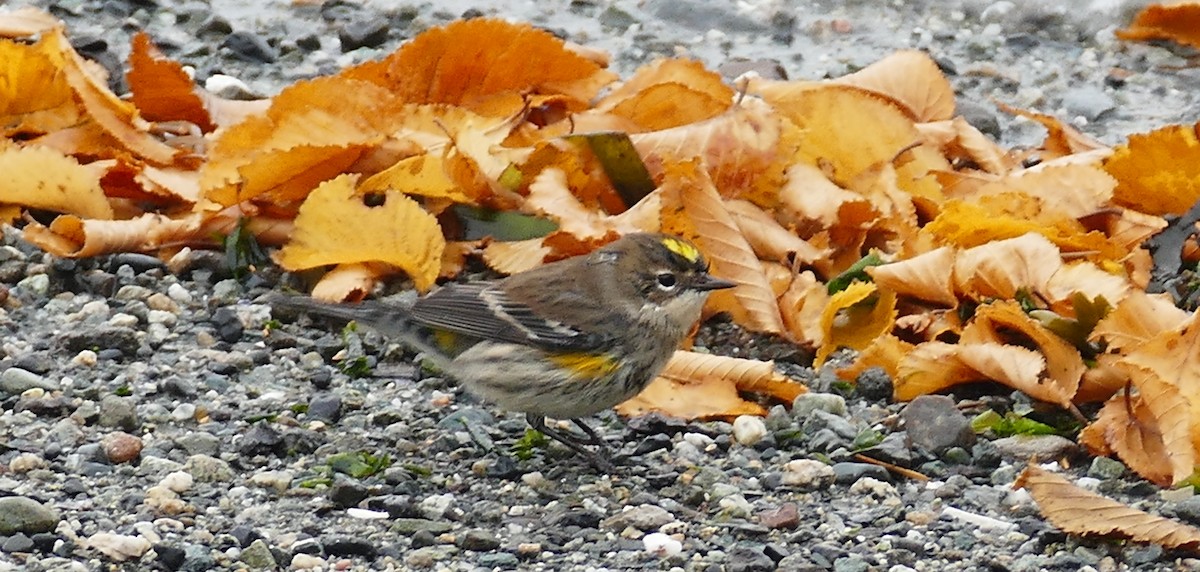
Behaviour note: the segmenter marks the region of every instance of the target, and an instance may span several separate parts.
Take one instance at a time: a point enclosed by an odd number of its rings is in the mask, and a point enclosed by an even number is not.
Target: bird
[[[407,304],[376,300],[354,304],[325,302],[302,296],[273,295],[269,304],[365,325],[422,353],[446,375],[483,400],[507,411],[524,413],[530,427],[570,448],[600,470],[612,471],[607,445],[583,419],[614,406],[638,394],[659,374],[700,317],[703,306],[712,291],[734,287],[737,283],[711,275],[709,262],[692,242],[666,233],[630,233],[587,254],[552,262],[499,279],[447,283]],[[583,434],[547,425],[546,418],[570,420]]]

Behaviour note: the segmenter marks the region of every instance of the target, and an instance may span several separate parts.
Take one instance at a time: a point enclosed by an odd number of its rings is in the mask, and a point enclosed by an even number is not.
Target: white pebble
[[[171,415],[172,419],[178,422],[182,422],[194,419],[196,411],[196,405],[189,403],[181,403],[173,409]]]
[[[117,327],[122,327],[135,328],[139,322],[137,317],[126,313],[116,313],[108,320],[108,324]]]
[[[943,515],[968,524],[984,531],[1007,531],[1017,529],[1017,524],[1008,522],[982,515],[971,513],[952,507],[945,507],[942,513]]]
[[[319,557],[302,553],[298,553],[293,556],[290,565],[291,569],[296,570],[303,570],[314,569],[324,567],[325,561]]]
[[[365,520],[380,520],[389,518],[390,515],[386,512],[363,509],[355,507],[347,508],[346,512],[349,517]]]
[[[182,305],[190,305],[193,301],[193,295],[184,287],[178,283],[173,283],[167,289],[167,295],[173,300]]]
[[[86,545],[117,561],[122,561],[139,558],[151,548],[151,542],[139,536],[129,536],[104,532],[100,532],[93,535],[86,540]]]
[[[752,446],[760,441],[766,436],[768,431],[765,423],[759,416],[743,415],[736,418],[733,423],[732,433],[735,440],[739,443],[746,446]]]
[[[167,475],[158,483],[174,492],[179,493],[185,492],[191,488],[193,484],[193,477],[189,473],[182,471],[175,471]]]
[[[664,533],[654,533],[648,534],[642,539],[647,552],[660,558],[668,558],[682,553],[682,543],[678,540]]]
[[[95,366],[99,357],[96,352],[91,350],[82,350],[72,359],[72,363],[78,365],[89,367]]]
[[[785,471],[782,475],[781,483],[785,485],[813,489],[827,486],[833,482],[835,474],[831,467],[819,461],[807,459],[789,461],[785,466]]]

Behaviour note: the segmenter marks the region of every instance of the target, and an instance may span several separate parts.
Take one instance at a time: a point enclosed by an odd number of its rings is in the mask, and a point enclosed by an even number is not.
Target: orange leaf
[[[582,104],[590,100],[616,76],[564,47],[564,42],[549,33],[526,24],[512,24],[499,19],[475,18],[453,22],[445,26],[427,30],[382,61],[367,63],[344,71],[340,75],[347,78],[367,80],[387,88],[405,102],[457,104],[468,108],[485,103],[490,96],[512,93],[564,94]]]
[[[131,68],[127,75],[133,102],[146,118],[153,121],[183,120],[193,123],[205,132],[212,131],[215,127],[193,81],[184,71],[180,64],[163,56],[156,47],[151,44],[149,37],[145,32],[140,32],[133,37],[129,64]]]
[[[1026,288],[1036,292],[1045,292],[1050,279],[1062,265],[1059,250],[1043,236],[1031,233],[1015,238],[995,241],[962,251],[956,256],[953,273],[957,291],[977,299],[1014,297],[1019,289]]]
[[[1114,32],[1117,37],[1126,40],[1140,41],[1162,39],[1170,40],[1195,47],[1200,47],[1200,3],[1192,2],[1176,2],[1170,5],[1152,4],[1142,9],[1128,28],[1118,30]]]
[[[866,370],[872,367],[878,367],[884,370],[892,380],[900,378],[899,365],[904,356],[913,350],[915,346],[890,334],[886,334],[875,338],[870,345],[860,351],[852,364],[836,371],[839,377],[846,380],[854,380]]]
[[[1141,542],[1149,542],[1171,548],[1184,548],[1195,550],[1200,547],[1200,530],[1189,526],[1135,509],[1075,486],[1061,476],[1049,472],[1034,465],[1029,465],[1012,486],[1026,489],[1033,497],[1048,520],[1057,527],[1070,534],[1114,536]]]
[[[4,135],[39,135],[67,128],[80,122],[80,113],[64,74],[57,62],[59,57],[53,50],[55,46],[47,39],[43,39],[32,45],[0,40],[0,100],[0,123]]]
[[[421,291],[432,286],[438,274],[445,242],[436,219],[411,199],[393,190],[365,201],[355,190],[356,175],[341,175],[318,186],[301,206],[295,222],[295,230],[290,241],[275,256],[277,262],[287,270],[297,270],[330,264],[365,262],[386,262],[404,270]]]
[[[1152,295],[1139,291],[1133,291],[1096,325],[1089,337],[1091,341],[1104,340],[1110,352],[1128,353],[1165,331],[1171,331],[1181,327],[1191,317],[1188,313],[1176,307],[1167,294]]]
[[[1104,169],[1118,181],[1114,192],[1114,203],[1154,215],[1182,214],[1200,198],[1200,141],[1197,137],[1195,126],[1174,125],[1161,128],[1146,134],[1132,134],[1126,143],[1115,148],[1113,154],[1104,162]]]

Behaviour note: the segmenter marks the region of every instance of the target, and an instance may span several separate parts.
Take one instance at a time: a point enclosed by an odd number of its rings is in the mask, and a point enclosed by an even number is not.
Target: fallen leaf
[[[0,179],[0,202],[77,215],[82,218],[99,219],[113,219],[113,210],[101,188],[98,173],[80,164],[73,158],[65,156],[54,150],[35,146],[23,148],[12,148],[0,152],[0,172],[5,173]]]
[[[1028,490],[1047,519],[1055,526],[1070,534],[1112,536],[1131,540],[1158,544],[1168,548],[1188,549],[1194,551],[1200,548],[1200,530],[1168,519],[1141,511],[1085,490],[1072,484],[1066,479],[1031,464],[1020,475],[1013,486]]]
[[[371,262],[387,262],[405,271],[420,291],[428,290],[437,278],[445,242],[437,221],[414,201],[401,193],[392,191],[367,197],[360,196],[356,191],[357,175],[340,175],[317,186],[300,208],[291,240],[276,254],[275,259],[283,268],[293,271],[331,264]]]
[[[1195,47],[1200,46],[1200,4],[1194,2],[1176,2],[1169,4],[1156,3],[1144,6],[1127,28],[1115,30],[1114,34],[1122,40],[1141,41],[1164,39]]]
[[[817,353],[815,363],[820,365],[834,351],[841,348],[863,349],[872,343],[876,338],[885,334],[892,329],[897,315],[895,293],[889,290],[879,289],[874,283],[854,282],[848,288],[831,296],[829,301],[821,317],[821,326],[824,333],[824,341]]]

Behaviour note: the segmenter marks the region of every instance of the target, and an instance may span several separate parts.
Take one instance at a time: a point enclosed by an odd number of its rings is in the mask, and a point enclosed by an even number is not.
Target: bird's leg
[[[582,441],[577,435],[548,427],[543,416],[528,413],[525,417],[530,427],[563,444],[588,460],[594,467],[603,472],[609,473],[614,472],[615,468],[612,463],[596,452],[586,447],[587,444],[596,444],[600,446],[603,452],[607,453],[607,448],[597,434],[590,427],[578,420],[573,421],[588,435],[588,441]]]

